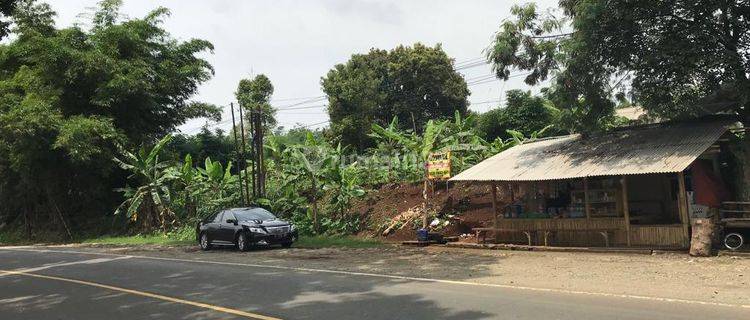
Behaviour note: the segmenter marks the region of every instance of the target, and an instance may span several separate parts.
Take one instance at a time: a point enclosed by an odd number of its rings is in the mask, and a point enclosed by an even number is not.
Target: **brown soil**
[[[428,211],[433,212],[438,218],[450,221],[450,225],[432,230],[447,236],[456,236],[470,234],[471,228],[490,225],[492,220],[492,199],[489,186],[476,184],[456,183],[451,183],[447,191],[445,183],[436,183],[428,194]],[[360,235],[365,236],[378,237],[387,241],[393,241],[414,240],[417,227],[421,226],[421,220],[406,222],[404,227],[383,238],[381,234],[385,227],[394,217],[415,207],[422,207],[423,201],[423,184],[387,184],[376,190],[369,192],[367,196],[354,204],[353,211],[363,217],[367,217],[368,225]]]

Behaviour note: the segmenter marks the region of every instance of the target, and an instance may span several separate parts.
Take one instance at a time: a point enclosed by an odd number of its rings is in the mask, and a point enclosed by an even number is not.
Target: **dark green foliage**
[[[183,42],[173,39],[161,26],[161,19],[169,13],[165,8],[157,9],[141,19],[119,20],[120,1],[108,0],[100,2],[90,30],[77,26],[61,29],[55,28],[53,20],[55,14],[48,5],[29,0],[19,1],[13,14],[14,36],[11,41],[0,45],[0,177],[0,222],[26,221],[29,233],[44,226],[80,225],[111,213],[120,198],[112,189],[124,186],[125,177],[112,160],[122,147],[149,144],[191,118],[203,116],[218,117],[219,108],[189,100],[200,84],[212,76],[212,67],[196,54],[212,50],[212,45],[206,41],[194,39]]]
[[[334,134],[343,144],[361,151],[374,144],[367,135],[372,124],[387,125],[394,116],[399,118],[399,129],[415,129],[420,133],[428,120],[446,119],[453,117],[455,111],[459,111],[463,116],[467,111],[467,97],[469,92],[462,76],[453,70],[453,63],[440,46],[430,47],[417,43],[412,47],[400,46],[390,51],[375,49],[366,54],[354,54],[347,63],[337,65],[322,79],[321,83],[329,101],[328,111],[331,119],[331,128]]]
[[[499,78],[507,78],[512,69],[532,71],[525,81],[530,84],[536,84],[554,75],[550,96],[555,105],[563,108],[563,120],[571,129],[584,132],[608,127],[612,123],[615,96],[626,94],[655,115],[668,119],[690,117],[717,112],[728,112],[736,114],[745,122],[750,121],[750,57],[746,54],[750,48],[750,3],[746,1],[699,1],[679,0],[675,1],[617,0],[561,0],[562,18],[549,14],[541,14],[533,4],[513,8],[514,20],[503,23],[488,53]]]
[[[503,23],[487,53],[487,58],[493,63],[493,67],[499,79],[508,79],[512,70],[529,71],[525,79],[526,84],[534,85],[538,84],[554,75],[551,88],[546,96],[563,111],[561,115],[564,119],[561,123],[569,131],[588,132],[604,129],[614,116],[613,110],[615,105],[612,99],[619,83],[613,84],[609,82],[618,70],[602,63],[600,59],[590,54],[588,45],[577,40],[578,32],[570,32],[569,19],[559,17],[549,12],[541,14],[533,3],[522,6],[514,6],[512,10],[515,19]],[[572,21],[573,28],[577,28],[577,21]]]
[[[221,163],[227,163],[231,161],[236,161],[235,148],[233,138],[225,133],[222,129],[217,129],[213,132],[204,127],[199,133],[192,135],[179,134],[174,136],[166,151],[172,159],[178,161],[185,158],[186,155],[191,155],[195,163],[200,164],[204,162],[206,158],[210,158]]]
[[[276,110],[271,106],[270,101],[274,91],[274,88],[269,78],[263,74],[261,74],[252,79],[244,79],[240,80],[235,96],[240,106],[245,110],[246,116],[249,120],[251,112],[257,112],[259,109],[262,113],[262,120],[264,127],[268,130],[273,129],[277,123],[275,116]]]
[[[632,83],[635,97],[645,108],[664,118],[677,118],[694,116],[719,111],[730,111],[739,115],[743,121],[750,121],[750,81],[747,76],[750,71],[750,57],[747,53],[750,48],[750,2],[721,0],[703,1],[678,0],[674,1],[579,1],[565,0],[560,5],[573,16],[576,30],[575,40],[587,48],[587,56],[595,58],[598,63],[633,74]]]
[[[558,129],[554,126],[557,122],[560,111],[553,107],[549,101],[539,96],[532,96],[530,91],[514,90],[507,91],[507,101],[505,107],[491,110],[479,116],[479,130],[485,139],[491,141],[497,138],[506,139],[512,137],[507,130],[516,130],[522,132],[534,132],[539,131],[553,124],[553,126],[545,131],[545,135],[553,135],[565,132]]]

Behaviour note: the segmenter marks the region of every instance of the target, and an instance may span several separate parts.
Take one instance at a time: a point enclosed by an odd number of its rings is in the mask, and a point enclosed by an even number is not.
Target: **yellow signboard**
[[[427,169],[427,178],[431,180],[440,180],[449,179],[451,176],[451,165],[450,152],[444,153],[430,154],[426,165]]]

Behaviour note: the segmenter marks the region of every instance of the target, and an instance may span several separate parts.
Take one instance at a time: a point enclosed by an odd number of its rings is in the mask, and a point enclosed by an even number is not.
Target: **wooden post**
[[[591,210],[589,194],[588,185],[588,181],[587,177],[583,177],[584,193],[584,199],[586,218],[590,220],[591,214]]]
[[[499,225],[497,207],[497,187],[496,182],[493,181],[491,185],[492,200],[493,220],[493,227],[494,229],[498,229]],[[493,233],[495,241],[496,243],[499,235],[497,231],[498,230],[494,230]]]
[[[626,176],[622,176],[621,180],[622,190],[622,199],[623,205],[622,205],[625,224],[626,234],[627,246],[631,246],[631,230],[630,217],[628,199],[628,193]]]
[[[428,224],[427,201],[428,197],[427,193],[428,189],[428,181],[427,177],[425,177],[423,189],[423,203],[422,207],[423,209],[422,224],[422,228],[425,229],[427,228]]]
[[[678,172],[678,184],[679,188],[678,193],[678,206],[680,218],[681,222],[683,226],[683,232],[689,245],[690,234],[689,233],[689,222],[688,209],[686,188],[684,176],[684,172]]]

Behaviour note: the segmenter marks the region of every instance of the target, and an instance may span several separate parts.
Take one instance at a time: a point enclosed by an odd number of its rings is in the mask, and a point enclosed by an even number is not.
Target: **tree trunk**
[[[313,224],[313,230],[316,235],[319,231],[318,218],[317,195],[317,187],[315,179],[313,177],[312,182],[312,196]]]

